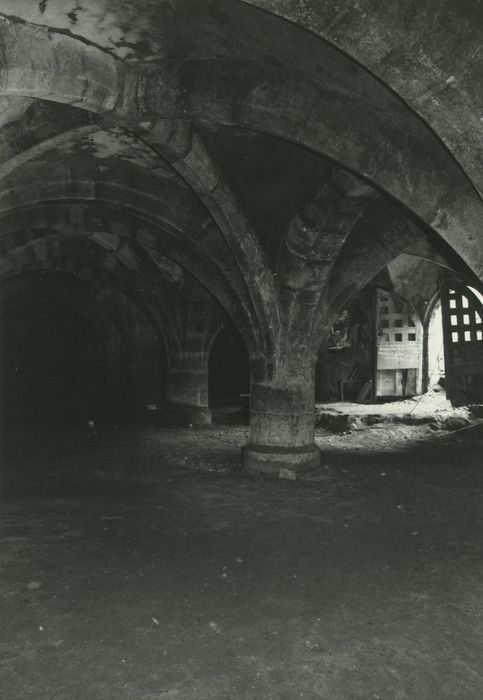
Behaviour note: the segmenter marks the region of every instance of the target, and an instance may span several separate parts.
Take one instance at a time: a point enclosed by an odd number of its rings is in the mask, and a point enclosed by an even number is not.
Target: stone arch
[[[234,288],[222,266],[228,264],[220,258],[216,264],[206,251],[206,241],[202,237],[219,236],[208,219],[200,226],[198,221],[185,218],[186,225],[178,220],[176,203],[167,196],[166,203],[172,211],[172,221],[167,210],[160,220],[148,199],[139,198],[137,214],[132,207],[125,209],[125,198],[115,185],[105,188],[103,193],[97,193],[102,202],[80,198],[74,183],[70,186],[53,180],[43,192],[51,194],[44,205],[34,204],[35,196],[30,200],[22,194],[16,202],[14,188],[10,194],[14,196],[7,208],[3,207],[3,221],[2,236],[12,235],[12,227],[16,236],[36,237],[36,228],[46,227],[63,235],[92,235],[98,233],[112,233],[123,239],[135,240],[139,244],[169,257],[182,267],[190,271],[203,285],[209,289],[241,326],[254,350],[255,356],[263,353],[263,347],[270,343],[270,323],[262,324],[253,318],[252,306],[244,284]],[[85,194],[92,198],[93,188],[88,184]],[[199,244],[194,243],[195,230],[202,233],[198,235]],[[191,241],[187,236],[188,226],[193,231]],[[33,229],[31,224],[34,214],[38,223]],[[63,195],[58,191],[61,185],[64,189]],[[18,205],[11,210],[13,204]]]
[[[129,165],[132,169],[131,180],[138,179],[137,188],[148,197],[158,196],[152,181],[165,181],[170,188],[177,185],[185,200],[180,210],[193,208],[193,217],[198,216],[201,222],[208,211],[225,239],[217,244],[217,258],[222,247],[228,246],[253,301],[253,313],[259,313],[266,308],[276,324],[277,311],[272,277],[247,209],[228,182],[228,176],[220,159],[215,156],[212,149],[189,123],[160,121],[146,129],[138,128],[131,132],[123,128],[105,128],[89,120],[88,115],[67,105],[52,110],[53,103],[34,101],[26,110],[31,112],[38,103],[45,105],[40,113],[52,111],[48,134],[32,132],[19,121],[15,121],[14,136],[9,129],[5,139],[5,160],[0,166],[0,177],[21,178],[28,168],[42,167],[29,165],[29,161],[45,158],[48,153],[66,150],[68,156],[64,159],[75,163],[72,174],[68,172],[65,163],[61,167],[49,161],[49,170],[53,167],[60,180],[56,189],[62,190],[64,177],[59,171],[63,167],[67,178],[73,179],[76,172],[85,172],[89,166],[80,166],[82,157],[89,153],[96,168],[102,172],[102,180],[108,179],[105,174],[120,167],[115,158],[121,158],[124,169]],[[54,116],[62,117],[63,131],[53,129]],[[189,194],[185,191],[188,186],[195,199],[189,203]],[[28,146],[25,151],[19,150],[19,144]],[[131,190],[131,181],[126,186]]]
[[[63,33],[51,32],[48,28],[4,18],[1,24],[0,33],[0,42],[4,59],[0,73],[0,82],[3,95],[17,95],[61,102],[99,113],[110,112],[118,106],[125,87],[126,73],[123,63],[107,52],[74,37]],[[35,61],[30,60],[35,55]]]
[[[478,50],[483,23],[479,2],[466,3],[463,10],[458,2],[439,4],[436,9],[432,3],[412,0],[397,8],[386,4],[339,2],[337,6],[312,0],[302,3],[292,0],[282,4],[275,0],[240,0],[247,4],[284,19],[314,34],[351,58],[387,86],[427,122],[462,164],[482,192],[481,167],[480,111],[477,102],[479,91],[474,89],[479,82],[483,67],[481,56]]]
[[[426,125],[381,84],[373,85],[378,105],[377,111],[355,91],[338,90],[337,86],[319,85],[312,75],[267,69],[255,61],[182,59],[166,61],[148,74],[140,73],[138,67],[126,72],[122,63],[99,48],[52,31],[53,39],[47,44],[47,30],[31,25],[12,22],[2,28],[5,58],[2,82],[4,94],[11,94],[19,85],[15,67],[19,59],[14,46],[25,47],[27,67],[20,65],[18,70],[25,73],[23,93],[59,101],[68,102],[99,113],[115,111],[124,122],[136,116],[140,122],[152,113],[166,118],[232,124],[286,138],[331,158],[369,179],[413,211],[442,235],[479,274],[483,274],[483,255],[479,243],[482,202],[454,160]],[[64,53],[73,57],[53,83],[45,85],[45,77]],[[67,87],[65,76],[70,67],[83,76],[82,91],[78,81]],[[358,115],[356,130],[339,119],[342,109]],[[370,141],[375,132],[390,146],[383,151]],[[40,67],[32,71],[31,53],[40,57]],[[297,27],[292,27],[289,36],[292,43],[297,37]],[[320,41],[313,45],[314,58],[321,49]],[[412,183],[410,188],[401,173],[410,175]],[[338,57],[333,60],[338,78],[345,74],[337,73]],[[405,140],[399,138],[403,124]],[[241,95],[234,86],[244,86]],[[351,63],[356,73],[362,69]],[[343,142],[344,148],[334,152]],[[14,89],[12,74],[16,75]],[[363,77],[371,83],[371,76]]]
[[[166,378],[162,374],[166,372],[167,362],[178,337],[173,329],[173,320],[163,319],[132,288],[135,283],[127,277],[119,260],[116,267],[108,262],[109,256],[91,255],[92,251],[53,249],[35,242],[13,249],[17,261],[13,268],[5,268],[0,276],[1,287],[7,290],[13,285],[31,277],[38,278],[59,291],[57,305],[67,305],[87,319],[96,330],[104,345],[107,365],[106,409],[99,414],[99,418],[111,420],[119,412],[129,415],[145,412],[147,403],[157,402],[164,397]],[[13,253],[6,253],[4,260],[10,261]],[[69,280],[68,287],[62,282]]]
[[[337,313],[349,299],[354,298],[374,276],[402,253],[407,253],[445,268],[455,270],[472,278],[474,274],[469,267],[445,241],[428,230],[421,227],[410,218],[380,198],[372,203],[365,213],[367,216],[356,223],[339,253],[331,272],[328,286],[327,305],[330,310],[328,323],[332,312]],[[324,320],[320,314],[317,329],[324,325]]]
[[[14,234],[9,240],[2,240],[0,267],[0,281],[5,281],[27,270],[36,270],[45,272],[62,271],[86,282],[97,289],[111,289],[124,297],[133,305],[139,308],[156,330],[166,352],[169,352],[169,343],[176,340],[176,335],[168,330],[173,323],[173,319],[166,314],[146,288],[147,280],[137,276],[136,272],[122,256],[105,249],[99,250],[98,244],[91,244],[92,238],[84,239],[83,243],[89,243],[89,248],[80,248],[78,239],[65,238],[47,228],[43,229],[39,227],[35,231],[37,238],[24,243],[19,236]],[[144,292],[139,291],[142,285]]]

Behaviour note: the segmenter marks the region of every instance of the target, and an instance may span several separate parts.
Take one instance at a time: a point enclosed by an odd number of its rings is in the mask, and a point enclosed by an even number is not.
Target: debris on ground
[[[36,581],[31,581],[27,586],[28,589],[32,591],[40,589],[40,588],[42,584],[41,583]]]
[[[469,426],[473,423],[468,417],[461,415],[451,415],[447,416],[436,416],[430,424],[433,429],[440,429],[449,431],[453,431],[461,429]]]
[[[458,408],[453,408],[444,394],[431,391],[421,396],[417,396],[399,401],[388,402],[380,404],[356,404],[345,402],[324,403],[316,405],[316,427],[324,429],[335,434],[345,434],[350,432],[367,430],[371,426],[390,424],[399,424],[413,426],[430,425],[433,430],[442,430],[453,431],[471,425],[474,421],[483,417],[483,406],[477,405]]]

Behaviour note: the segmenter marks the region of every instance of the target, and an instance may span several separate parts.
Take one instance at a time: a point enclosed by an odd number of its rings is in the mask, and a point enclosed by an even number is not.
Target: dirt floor
[[[234,425],[195,430],[150,427],[113,430],[93,435],[80,431],[15,437],[3,443],[3,499],[0,521],[0,699],[5,700],[202,700],[206,699],[443,700],[481,700],[483,693],[483,426],[448,433],[423,424],[374,426],[342,436],[319,431],[317,439],[323,453],[321,469],[296,481],[256,479],[239,472],[240,448],[247,438],[247,428]]]
[[[483,405],[476,405],[457,408],[452,407],[443,390],[436,391],[431,390],[422,395],[406,399],[381,403],[364,404],[347,402],[316,403],[316,425],[324,428],[331,432],[340,433],[353,432],[377,425],[387,427],[392,423],[411,425],[421,425],[428,424],[434,430],[455,430],[468,426],[477,419],[483,417]],[[393,434],[389,431],[389,443],[397,442],[405,434],[397,431]]]
[[[385,415],[389,414],[406,415],[425,415],[443,412],[454,412],[450,402],[446,397],[444,390],[435,391],[431,390],[424,394],[405,399],[390,401],[382,403],[366,403],[338,402],[318,403],[317,407],[321,409],[332,410],[344,413],[348,413],[359,415],[374,413]]]

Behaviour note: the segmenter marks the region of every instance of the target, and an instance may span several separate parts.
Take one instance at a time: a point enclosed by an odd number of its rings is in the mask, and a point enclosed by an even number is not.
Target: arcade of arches
[[[483,283],[483,55],[481,51],[483,12],[480,0],[408,0],[404,2],[287,0],[0,0],[0,211],[1,417],[3,430],[31,425],[95,425],[96,430],[148,420],[160,431],[176,426],[213,426],[213,410],[224,403],[245,401],[248,437],[239,459],[245,472],[279,475],[281,469],[297,473],[320,468],[320,451],[314,441],[315,401],[375,401],[419,395],[441,382],[454,406],[483,403],[483,316],[480,290]]]
[[[250,377],[227,380],[250,396],[250,438],[242,456],[247,469],[275,472],[283,465],[301,469],[318,465],[319,455],[313,440],[316,360],[341,315],[365,293],[362,316],[373,317],[367,288],[405,286],[406,299],[421,318],[449,269],[462,281],[477,286],[483,275],[481,175],[481,106],[476,85],[480,66],[478,2],[468,3],[455,31],[456,3],[448,3],[431,16],[432,32],[409,18],[431,12],[416,2],[392,12],[369,1],[333,9],[313,3],[218,0],[211,3],[88,1],[71,7],[65,0],[1,1],[1,64],[0,261],[2,312],[6,338],[2,368],[6,390],[4,420],[78,414],[80,420],[167,403],[183,423],[209,423],[209,354],[221,326],[231,324],[243,347],[236,354],[248,357]],[[384,370],[364,366],[373,350],[362,348],[357,379],[372,381],[374,394],[415,393],[423,388],[423,356],[403,342],[411,358],[393,372],[386,347]],[[318,383],[328,394],[337,378],[327,357],[319,363]],[[479,399],[478,361],[465,385],[468,404]],[[481,354],[475,327],[472,349]]]

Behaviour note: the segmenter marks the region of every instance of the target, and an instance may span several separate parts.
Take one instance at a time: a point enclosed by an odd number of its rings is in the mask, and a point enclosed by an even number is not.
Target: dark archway
[[[28,298],[17,299],[16,307],[4,310],[2,321],[1,384],[2,405],[1,416],[3,424],[77,422],[96,418],[109,408],[109,379],[107,350],[99,331],[87,317],[67,304],[60,301],[55,304],[50,303],[45,297],[31,294]]]
[[[223,324],[212,345],[209,362],[209,395],[210,405],[214,406],[240,402],[240,395],[250,393],[250,379],[249,360],[247,350],[239,331],[233,323],[228,321]]]

